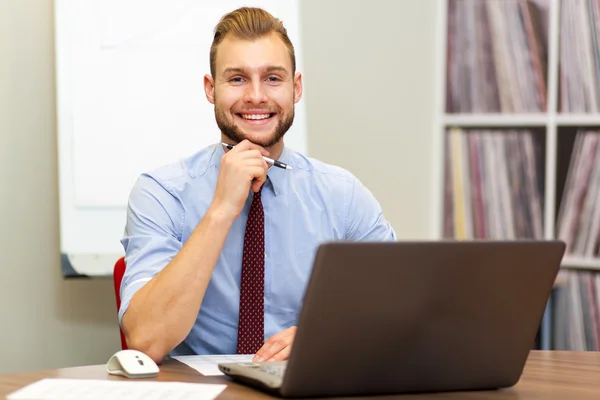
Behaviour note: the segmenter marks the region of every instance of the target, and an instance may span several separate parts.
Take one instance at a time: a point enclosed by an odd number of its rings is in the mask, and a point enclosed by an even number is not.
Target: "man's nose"
[[[248,103],[255,104],[260,104],[266,102],[267,98],[264,87],[260,81],[254,81],[250,83],[252,84],[247,85],[247,89],[245,95],[244,101]]]

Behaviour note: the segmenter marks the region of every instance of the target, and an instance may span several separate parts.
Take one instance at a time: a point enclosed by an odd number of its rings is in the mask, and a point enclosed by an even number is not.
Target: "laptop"
[[[442,241],[420,242],[337,242],[323,244],[318,248],[298,319],[296,337],[288,360],[283,362],[243,363],[221,363],[218,368],[233,379],[282,397],[340,396],[499,389],[515,385],[520,378],[530,350],[534,348],[536,336],[565,250],[563,241]]]

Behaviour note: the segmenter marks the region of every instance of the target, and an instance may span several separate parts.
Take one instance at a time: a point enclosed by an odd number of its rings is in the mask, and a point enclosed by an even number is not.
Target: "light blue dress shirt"
[[[394,230],[384,218],[380,206],[374,197],[357,178],[343,169],[304,156],[286,147],[279,160],[293,167],[290,171],[271,166],[268,172],[268,178],[261,192],[265,218],[265,265],[264,312],[265,340],[276,333],[296,324],[316,249],[321,242],[336,240],[356,240],[385,241],[397,239]],[[126,270],[121,287],[122,303],[119,312],[119,322],[127,309],[133,294],[168,264],[187,240],[211,204],[216,186],[220,163],[225,150],[219,143],[200,151],[191,157],[140,176],[133,188],[129,200],[125,233],[121,242],[126,252]],[[205,354],[232,354],[236,353],[241,267],[244,233],[252,196],[248,196],[241,215],[235,220],[228,234],[221,254],[215,267],[194,326],[184,341],[172,351],[170,355]]]

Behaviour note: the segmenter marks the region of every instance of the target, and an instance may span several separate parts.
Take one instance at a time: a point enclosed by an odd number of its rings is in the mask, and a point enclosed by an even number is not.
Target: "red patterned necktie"
[[[261,198],[261,191],[254,194],[247,221],[244,239],[240,292],[240,306],[238,332],[237,354],[255,354],[264,343],[264,252],[264,213]]]

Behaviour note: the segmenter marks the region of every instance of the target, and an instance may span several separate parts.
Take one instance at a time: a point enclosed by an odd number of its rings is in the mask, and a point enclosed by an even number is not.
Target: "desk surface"
[[[586,352],[532,351],[520,381],[512,388],[495,391],[426,394],[397,396],[378,396],[375,398],[424,399],[536,399],[553,400],[600,399],[600,353]],[[236,383],[223,376],[204,377],[194,370],[174,360],[170,360],[162,365],[160,375],[154,380],[228,384],[226,390],[221,393],[218,400],[245,399],[249,400],[270,398],[271,397],[261,392]],[[25,373],[0,375],[0,398],[5,399],[6,395],[28,384],[44,378],[76,378],[121,380],[126,378],[107,375],[103,365],[30,372]],[[351,399],[358,400],[358,396]]]

